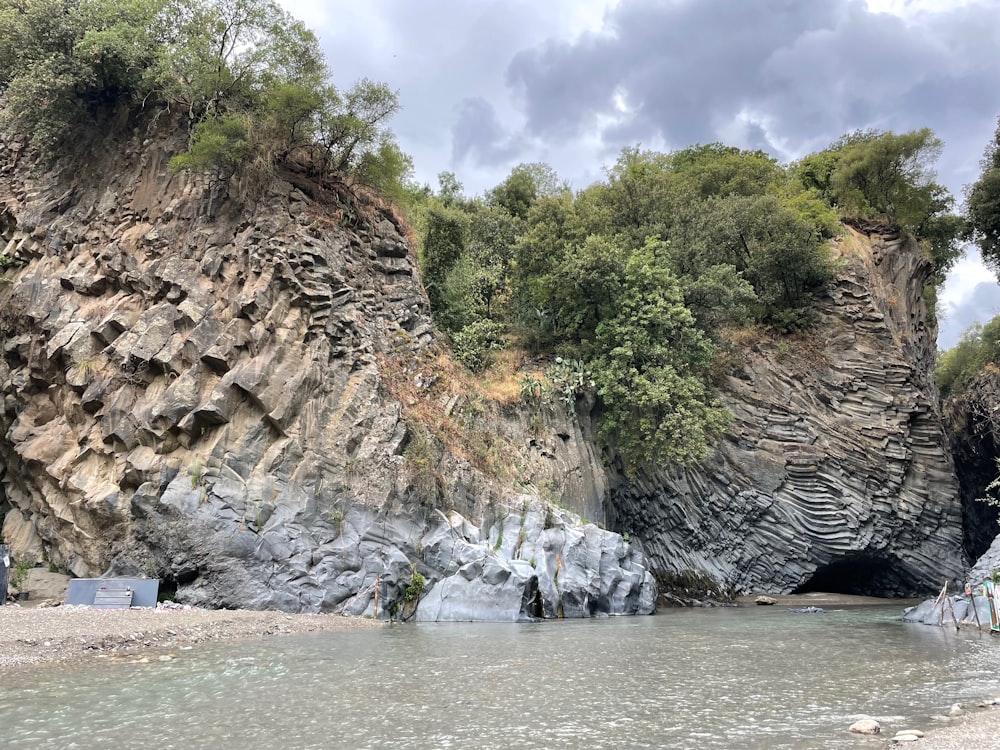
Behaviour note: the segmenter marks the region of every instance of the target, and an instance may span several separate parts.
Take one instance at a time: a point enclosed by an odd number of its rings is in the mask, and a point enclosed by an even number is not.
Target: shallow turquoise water
[[[899,622],[900,607],[864,607],[803,616],[778,608],[667,610],[653,617],[515,624],[407,625],[241,643],[201,645],[170,662],[139,664],[89,662],[79,665],[11,670],[0,676],[0,747],[7,748],[446,748],[747,748],[790,749],[882,747],[885,741],[853,736],[845,731],[859,713],[879,717],[886,731],[911,726],[925,729],[954,702],[973,702],[1000,692],[1000,643],[988,637]]]

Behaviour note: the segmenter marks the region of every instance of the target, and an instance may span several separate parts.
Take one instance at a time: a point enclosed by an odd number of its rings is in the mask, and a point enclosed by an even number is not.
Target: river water
[[[899,622],[900,606],[844,608],[819,615],[794,614],[780,608],[667,610],[651,617],[516,624],[403,625],[248,642],[200,645],[169,662],[138,664],[96,662],[15,670],[0,675],[0,748],[213,748],[238,750],[320,748],[755,748],[804,750],[884,747],[884,740],[852,736],[845,730],[860,713],[880,718],[886,731],[913,726],[927,730],[953,702],[973,702],[1000,692],[1000,644],[989,637]]]

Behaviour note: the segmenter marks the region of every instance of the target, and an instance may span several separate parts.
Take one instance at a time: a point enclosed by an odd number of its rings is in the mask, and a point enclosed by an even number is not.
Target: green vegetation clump
[[[394,198],[402,195],[401,183],[413,166],[396,145],[384,124],[399,108],[397,95],[384,85],[363,79],[345,93],[330,85],[326,65],[315,35],[272,0],[0,0],[0,89],[5,101],[2,125],[29,136],[35,146],[54,157],[78,135],[80,124],[126,119],[139,110],[184,113],[191,128],[188,150],[171,161],[172,169],[199,171],[221,181],[238,175],[249,184],[248,195],[265,185],[276,167],[294,160],[316,174],[348,174]]]
[[[901,134],[873,130],[856,132],[844,136],[824,151],[806,157],[791,168],[805,187],[816,192],[844,218],[880,221],[906,232],[921,241],[934,266],[936,283],[943,282],[945,274],[962,255],[959,242],[965,230],[963,219],[949,212],[954,202],[946,188],[936,182],[932,167],[942,149],[942,142],[927,128]]]
[[[425,587],[426,583],[425,577],[420,573],[414,569],[412,573],[410,582],[405,589],[404,598],[405,602],[414,602],[418,600]]]
[[[968,221],[968,237],[979,245],[984,261],[995,271],[1000,272],[1000,119],[994,137],[988,145],[981,163],[982,172],[978,180],[968,188],[966,204],[966,214]]]
[[[959,342],[954,347],[939,355],[935,370],[935,377],[942,396],[956,395],[990,364],[1000,364],[1000,315],[985,324],[975,324],[966,331]]]
[[[502,182],[479,198],[466,197],[454,173],[440,174],[438,190],[411,191],[409,205],[420,235],[419,261],[437,324],[451,336],[458,358],[473,372],[488,367],[497,347],[512,342],[552,362],[543,379],[525,373],[519,384],[523,398],[552,397],[574,414],[581,395],[596,398],[601,436],[627,467],[648,466],[666,459],[685,462],[701,459],[730,420],[715,396],[713,382],[730,335],[762,327],[777,335],[808,330],[815,322],[815,302],[833,276],[826,243],[840,231],[840,220],[873,222],[917,237],[934,265],[934,286],[958,257],[963,221],[948,212],[952,198],[933,179],[931,167],[941,145],[928,129],[901,134],[868,131],[847,135],[823,151],[785,167],[762,151],[748,151],[715,143],[664,153],[625,148],[602,182],[574,193],[544,164],[518,164]]]
[[[456,358],[472,372],[479,372],[488,364],[490,353],[495,350],[503,347],[503,326],[499,322],[484,318],[476,320],[465,326],[452,336]]]
[[[413,491],[417,498],[435,508],[443,495],[442,488],[443,481],[437,470],[439,451],[431,434],[422,424],[412,426],[409,435],[409,440],[403,454],[407,462]]]
[[[10,570],[8,581],[11,588],[18,592],[22,591],[30,570],[35,567],[36,562],[32,559],[21,559],[16,562]]]

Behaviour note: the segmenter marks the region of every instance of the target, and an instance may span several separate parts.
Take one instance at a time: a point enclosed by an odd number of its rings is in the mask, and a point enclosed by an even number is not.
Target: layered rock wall
[[[818,302],[818,322],[808,333],[779,339],[764,337],[750,346],[723,385],[724,401],[735,417],[720,446],[702,464],[686,468],[664,467],[635,481],[622,480],[614,489],[611,500],[616,528],[639,535],[655,567],[669,579],[693,572],[710,574],[720,585],[744,592],[764,590],[784,593],[815,588],[856,593],[909,594],[935,588],[962,575],[961,514],[956,478],[938,410],[936,390],[929,370],[935,346],[922,293],[930,268],[919,246],[894,234],[874,233],[870,237],[851,229],[834,244],[836,280]]]
[[[415,571],[425,577],[428,589],[456,572],[453,558],[434,557],[432,540],[457,528],[441,507],[473,516],[486,537],[522,501],[457,449],[441,448],[450,433],[434,434],[412,415],[422,406],[427,424],[447,415],[468,444],[478,431],[471,398],[440,390],[431,365],[437,355],[428,307],[401,225],[373,198],[337,182],[321,184],[292,172],[280,175],[254,206],[240,205],[229,196],[239,186],[169,173],[166,162],[182,145],[175,136],[137,131],[129,138],[96,139],[89,157],[65,160],[55,167],[39,165],[21,144],[7,140],[0,151],[0,212],[4,254],[16,262],[0,292],[1,466],[3,533],[19,557],[43,558],[78,575],[143,574],[161,577],[183,602],[207,605],[373,613],[378,589],[384,614],[400,608]],[[566,607],[578,615],[651,611],[654,588],[639,553],[614,534],[575,521],[590,546],[597,543],[599,568],[563,576],[562,588],[553,586],[552,573],[529,574],[520,551],[462,536],[466,580],[507,571],[504,588],[549,615]],[[596,486],[579,467],[594,463],[592,449],[581,439],[576,460],[564,446],[544,455],[546,439],[513,443],[500,436],[476,442],[477,456],[522,469],[529,484],[533,465],[562,473],[568,484]],[[552,567],[580,545],[545,530],[535,564]],[[435,618],[452,619],[448,607],[436,607]],[[570,536],[573,520],[559,523]]]
[[[961,510],[928,368],[934,345],[921,292],[930,267],[917,247],[899,237],[848,231],[835,247],[838,278],[819,302],[817,325],[807,334],[749,342],[722,387],[735,422],[707,461],[692,467],[664,466],[635,479],[616,471],[595,440],[589,401],[570,419],[558,405],[490,404],[443,364],[403,228],[390,213],[346,186],[284,173],[255,207],[237,205],[222,185],[170,174],[165,164],[181,143],[137,130],[131,138],[97,141],[93,155],[39,171],[22,145],[5,141],[0,152],[0,248],[19,263],[0,290],[0,466],[0,509],[5,537],[19,555],[42,557],[79,575],[156,574],[184,601],[198,604],[373,613],[376,588],[383,608],[414,614],[406,593],[416,571],[426,578],[424,618],[454,619],[505,601],[497,618],[650,611],[653,588],[640,546],[666,581],[709,577],[721,588],[783,592],[813,587],[886,594],[913,593],[961,576]],[[629,534],[633,543],[563,513],[517,496],[523,489]]]

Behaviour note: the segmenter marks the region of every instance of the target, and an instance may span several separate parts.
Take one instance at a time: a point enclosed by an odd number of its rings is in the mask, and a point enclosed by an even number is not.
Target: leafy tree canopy
[[[511,215],[520,219],[525,219],[530,208],[539,197],[552,196],[565,189],[555,172],[549,165],[542,163],[522,163],[515,167],[506,179],[487,193],[487,202],[500,206]]]
[[[954,347],[939,355],[935,370],[935,377],[943,396],[959,392],[989,364],[1000,365],[1000,315],[985,324],[975,324],[966,331],[959,342]]]
[[[660,261],[666,251],[662,242],[651,238],[628,254],[617,275],[613,304],[596,327],[595,353],[591,370],[604,410],[600,431],[630,465],[653,465],[667,458],[687,463],[704,457],[714,437],[728,425],[730,416],[712,396],[707,374],[715,352],[712,344],[696,326],[674,275]]]
[[[855,132],[844,136],[822,152],[808,156],[793,166],[791,171],[803,186],[825,199],[844,217],[882,221],[908,232],[921,241],[934,265],[938,283],[942,282],[947,271],[963,254],[959,243],[963,230],[963,221],[949,212],[954,200],[945,188],[936,182],[933,167],[942,147],[941,141],[927,128],[901,134],[872,130]]]
[[[401,153],[384,124],[398,110],[398,96],[385,85],[364,79],[344,93],[327,83],[328,72],[315,35],[272,0],[0,0],[0,91],[4,96],[3,125],[29,135],[36,146],[54,153],[80,123],[152,106],[186,113],[192,125],[190,150],[173,162],[173,168],[203,171],[224,178],[251,164],[264,176],[298,152],[319,172],[347,173],[382,190],[398,189],[413,167],[408,157]]]
[[[979,179],[968,188],[966,199],[966,213],[970,238],[978,244],[985,262],[1000,275],[1000,119],[998,119],[997,130],[984,155],[981,165],[982,170]]]

